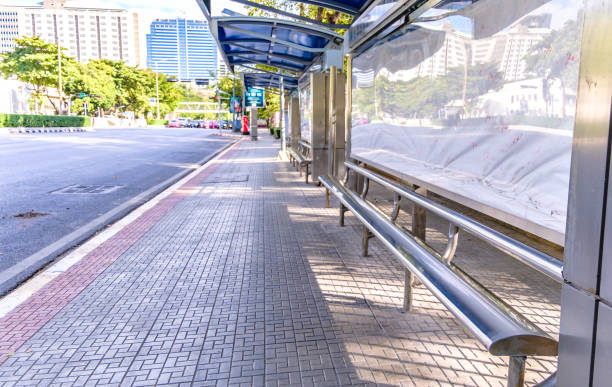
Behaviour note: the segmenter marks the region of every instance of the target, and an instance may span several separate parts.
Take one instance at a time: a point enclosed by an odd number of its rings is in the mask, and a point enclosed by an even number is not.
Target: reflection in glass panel
[[[431,9],[413,23],[394,33],[353,59],[352,134],[351,147],[353,157],[419,183],[465,204],[553,241],[562,245],[565,226],[572,135],[576,102],[582,18],[582,0],[481,0],[454,10]]]

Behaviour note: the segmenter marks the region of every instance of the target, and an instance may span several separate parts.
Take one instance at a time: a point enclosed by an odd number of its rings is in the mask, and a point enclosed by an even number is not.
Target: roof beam
[[[348,29],[350,26],[350,24],[332,24],[323,22],[313,19],[296,14],[286,11],[261,4],[259,4],[249,0],[231,0],[231,1],[270,12],[289,17],[319,26],[331,29]]]
[[[242,74],[248,75],[255,74],[255,75],[259,72],[261,72],[283,77],[287,79],[293,79],[298,80],[299,78],[298,76],[287,74],[283,74],[279,72],[274,72],[262,69],[253,68],[246,66],[242,64],[235,64],[238,66],[249,69],[250,70],[257,70],[254,72],[246,72]]]
[[[300,50],[319,54],[325,51],[325,48],[314,48],[282,40],[269,36],[245,29],[228,24],[227,25],[223,24],[222,27],[231,29],[238,32],[261,39],[279,44],[284,45],[288,47],[295,48]],[[221,41],[222,45],[225,41]],[[237,41],[242,41],[240,40],[234,40]]]
[[[312,60],[305,59],[294,57],[290,55],[274,53],[271,53],[268,51],[261,50],[242,45],[238,43],[233,43],[232,45],[251,52],[263,55],[267,55],[293,62],[302,64],[306,65],[311,64]],[[233,52],[229,51],[225,53],[229,55]],[[238,52],[235,54],[244,54],[244,52]]]
[[[260,61],[256,60],[250,58],[235,54],[225,54],[229,57],[239,58],[248,62],[264,65],[292,71],[302,72],[305,69],[302,67],[296,67],[288,65],[276,64],[271,64],[264,61]]]

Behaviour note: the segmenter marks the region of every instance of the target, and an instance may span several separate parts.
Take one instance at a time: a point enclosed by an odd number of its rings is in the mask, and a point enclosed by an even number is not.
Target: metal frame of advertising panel
[[[391,174],[410,184],[415,184],[560,245],[564,243],[571,150],[576,102],[582,22],[581,1],[557,0],[481,0],[458,7],[432,7],[422,12],[410,23],[394,31],[352,58],[352,97],[351,158]]]

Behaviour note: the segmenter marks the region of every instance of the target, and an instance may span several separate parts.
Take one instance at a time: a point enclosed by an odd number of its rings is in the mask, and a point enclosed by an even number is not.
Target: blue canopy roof
[[[286,90],[292,90],[297,89],[298,79],[294,77],[273,74],[269,73],[259,72],[252,73],[243,73],[244,84],[246,88],[257,87],[269,89],[269,88],[276,89],[280,89],[281,82],[280,79],[282,76],[283,80],[283,88]]]
[[[339,47],[343,40],[340,35],[328,29],[287,20],[259,17],[243,16],[239,17],[216,17],[211,20],[211,30],[217,41],[221,52],[229,68],[233,71],[235,65],[261,64],[297,73],[304,72],[325,49],[335,45]]]

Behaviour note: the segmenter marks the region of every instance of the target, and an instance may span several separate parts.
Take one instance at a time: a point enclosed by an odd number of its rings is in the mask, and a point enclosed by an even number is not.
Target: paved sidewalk
[[[490,356],[424,287],[416,288],[415,311],[401,314],[403,273],[391,255],[373,239],[369,258],[360,257],[361,224],[348,213],[344,229],[337,225],[337,207],[325,208],[323,188],[305,184],[288,163],[275,159],[280,144],[265,133],[258,142],[241,141],[218,161],[142,215],[0,321],[0,385],[167,385],[381,385],[431,386],[444,385],[505,385],[506,359]],[[455,261],[550,333],[557,334],[559,312],[559,286],[530,269],[464,236]],[[529,359],[527,381],[541,381],[555,368],[556,359]],[[429,223],[428,236],[433,244],[443,243],[444,223],[434,218]],[[381,206],[389,203],[381,196]]]

